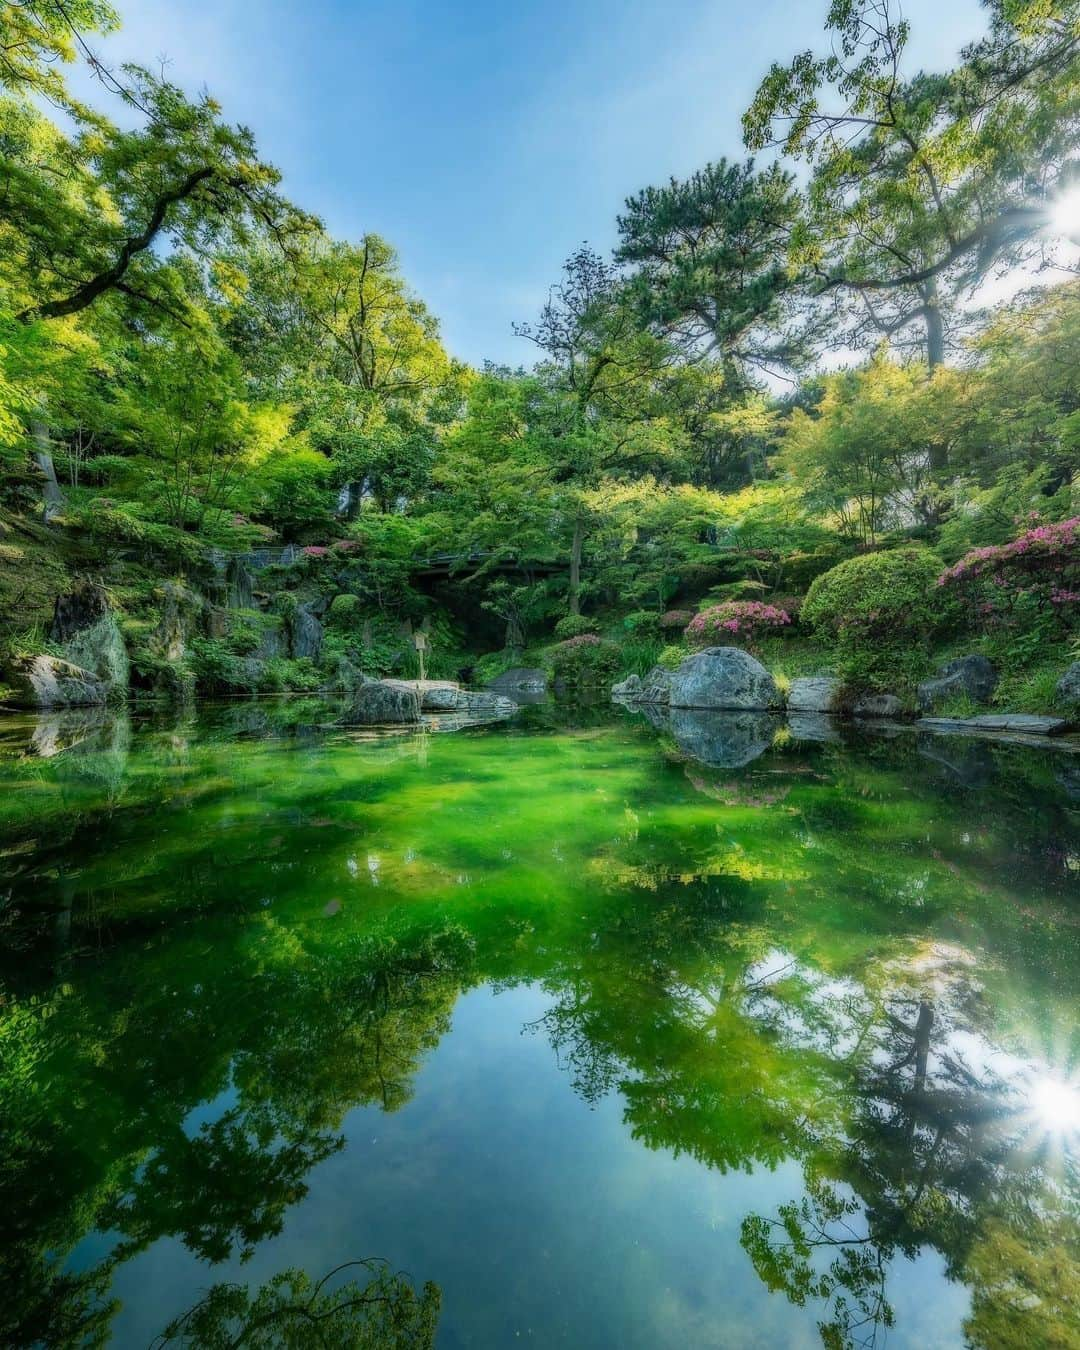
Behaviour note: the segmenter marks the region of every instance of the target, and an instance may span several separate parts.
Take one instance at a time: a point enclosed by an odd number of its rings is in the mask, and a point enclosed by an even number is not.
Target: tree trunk
[[[568,607],[571,614],[580,614],[580,586],[581,568],[584,534],[583,523],[580,518],[575,520],[571,548],[568,599]]]

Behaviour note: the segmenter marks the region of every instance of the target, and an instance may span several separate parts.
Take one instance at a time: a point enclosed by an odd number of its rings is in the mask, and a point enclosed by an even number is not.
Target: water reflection
[[[441,1111],[414,1099],[430,1055],[450,1034],[460,996],[480,985],[542,989],[544,1006],[526,1029],[551,1047],[566,1083],[585,1103],[619,1102],[625,1131],[645,1149],[690,1158],[708,1174],[793,1172],[791,1198],[740,1213],[739,1242],[765,1288],[782,1293],[831,1346],[872,1344],[895,1320],[897,1264],[931,1250],[970,1296],[963,1332],[972,1346],[1071,1345],[1077,1336],[1078,1090],[1075,819],[1048,763],[1024,752],[980,747],[978,772],[928,772],[921,741],[872,741],[861,749],[776,735],[758,759],[742,757],[767,731],[750,718],[736,735],[670,724],[671,739],[585,716],[556,736],[546,720],[501,732],[355,745],[292,708],[275,726],[273,709],[230,710],[203,720],[106,721],[83,736],[54,729],[45,740],[65,747],[42,758],[26,725],[3,773],[4,1004],[0,1005],[0,1203],[10,1218],[0,1251],[0,1341],[14,1346],[103,1344],[118,1310],[109,1290],[121,1267],[169,1240],[212,1272],[265,1248],[309,1194],[314,1174],[345,1147],[349,1112]],[[437,1226],[447,1183],[418,1154],[398,1185],[426,1187]],[[471,1128],[489,1151],[458,1166],[498,1170],[498,1130],[479,1108]],[[259,1292],[229,1294],[233,1319],[259,1305]],[[742,1327],[731,1343],[754,1343],[754,1327]],[[294,1303],[311,1291],[278,1285]]]

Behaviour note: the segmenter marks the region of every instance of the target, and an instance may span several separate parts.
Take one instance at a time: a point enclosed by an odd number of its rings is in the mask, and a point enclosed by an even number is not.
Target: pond
[[[315,1279],[365,1257],[439,1287],[438,1346],[699,1347],[1078,1345],[1080,761],[1065,754],[903,734],[819,739],[776,723],[752,756],[716,713],[696,741],[615,710],[533,708],[503,725],[448,734],[362,735],[328,728],[325,709],[299,703],[216,708],[185,716],[17,719],[0,722],[0,1012],[1,1344],[145,1346],[222,1282],[255,1291],[293,1267]]]

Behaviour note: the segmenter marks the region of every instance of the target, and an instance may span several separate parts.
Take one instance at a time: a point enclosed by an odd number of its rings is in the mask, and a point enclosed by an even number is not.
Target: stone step
[[[1052,716],[1024,714],[984,714],[965,718],[925,717],[919,719],[917,725],[933,730],[999,732],[1021,732],[1030,735],[1052,736],[1061,734],[1067,730],[1068,722],[1064,719]]]

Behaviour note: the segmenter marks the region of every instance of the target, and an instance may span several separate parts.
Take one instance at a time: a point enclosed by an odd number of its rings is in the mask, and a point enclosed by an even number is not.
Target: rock
[[[317,662],[321,653],[323,638],[323,626],[308,603],[300,603],[287,619],[290,655],[295,659],[308,658]]]
[[[742,767],[756,759],[771,747],[777,727],[776,719],[764,712],[712,712],[677,708],[671,710],[668,726],[680,749],[700,762],[714,767],[731,768]]]
[[[489,690],[475,691],[463,690],[452,685],[434,685],[423,690],[420,695],[422,712],[466,714],[477,717],[497,717],[508,716],[518,711],[518,705],[513,699]]]
[[[66,595],[57,597],[50,637],[61,646],[64,659],[72,665],[89,672],[98,679],[106,682],[111,693],[126,695],[129,681],[130,667],[124,640],[103,588],[91,582],[84,582]]]
[[[711,647],[688,656],[671,676],[669,701],[672,708],[764,711],[779,704],[778,691],[771,675],[758,661],[742,649],[733,647]]]
[[[872,693],[860,696],[853,705],[852,713],[855,718],[879,718],[888,719],[901,717],[903,713],[903,705],[899,697],[890,693]]]
[[[632,673],[622,681],[612,685],[611,696],[614,701],[622,699],[639,702],[643,686],[642,680],[636,673]]]
[[[15,660],[7,672],[7,678],[14,691],[12,700],[17,706],[46,709],[80,706],[104,705],[108,700],[110,685],[92,672],[60,658],[44,655]]]
[[[792,680],[787,699],[787,706],[790,711],[823,714],[839,712],[840,681],[830,677],[806,677]]]
[[[1063,718],[1026,714],[992,714],[961,718],[944,718],[926,717],[919,719],[917,726],[936,731],[1017,732],[1029,735],[1046,736],[1058,735],[1067,730],[1068,722]]]
[[[409,724],[420,722],[420,699],[417,691],[409,686],[382,681],[371,681],[361,686],[354,696],[349,710],[339,721],[340,725]]]
[[[966,696],[978,703],[984,703],[988,701],[998,682],[998,676],[989,660],[981,654],[973,654],[953,660],[942,667],[936,678],[919,684],[917,693],[920,710],[929,711],[952,697]]]
[[[612,699],[616,701],[668,705],[670,698],[672,672],[660,666],[654,666],[643,679],[635,674],[631,674],[623,681],[613,686],[611,692]]]
[[[1055,704],[1064,709],[1070,711],[1080,710],[1080,662],[1073,662],[1058,682],[1055,689]]]
[[[506,671],[488,682],[486,687],[490,690],[505,693],[517,692],[532,693],[545,693],[547,689],[546,673],[541,669],[518,667]]]

